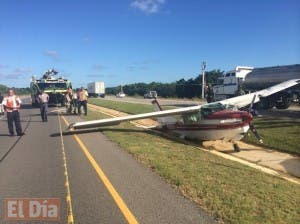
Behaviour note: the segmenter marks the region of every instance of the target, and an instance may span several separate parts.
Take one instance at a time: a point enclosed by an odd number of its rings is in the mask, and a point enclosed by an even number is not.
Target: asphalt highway
[[[63,108],[50,107],[48,122],[41,122],[38,108],[30,108],[28,98],[21,112],[22,126],[25,132],[23,137],[9,137],[5,118],[0,120],[0,223],[131,223],[214,223],[215,221],[197,205],[184,197],[175,189],[149,169],[143,166],[125,151],[98,132],[69,135],[61,135],[69,123],[80,120],[79,116],[65,116]],[[32,199],[37,198],[56,198],[60,200],[59,221],[27,220],[21,220],[7,221],[6,199],[22,199],[24,198]]]

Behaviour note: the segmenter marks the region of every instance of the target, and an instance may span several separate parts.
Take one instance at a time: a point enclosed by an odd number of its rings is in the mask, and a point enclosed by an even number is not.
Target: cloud
[[[4,69],[9,67],[8,66],[4,64],[0,64],[0,69]]]
[[[89,42],[90,40],[90,38],[88,37],[83,37],[82,40],[84,42]]]
[[[142,61],[136,61],[131,64],[133,65],[128,66],[127,69],[131,71],[138,70],[149,70],[149,65],[158,64],[160,61],[156,59],[146,59]]]
[[[0,73],[0,80],[4,80],[9,79],[14,80],[19,79],[24,77],[22,76],[26,73],[31,73],[32,71],[32,69],[28,67],[29,68],[18,68],[13,71],[14,72],[7,73],[3,74],[5,73]]]
[[[156,59],[148,59],[141,61],[137,61],[132,64],[141,65],[145,65],[154,64],[158,64],[160,61]]]
[[[108,67],[100,64],[97,64],[93,66],[93,69],[96,70],[101,70],[108,69]]]
[[[14,73],[18,74],[25,73],[31,73],[32,71],[32,69],[28,67],[29,68],[18,68],[14,70]]]
[[[127,69],[131,71],[138,70],[148,70],[148,67],[146,66],[140,66],[130,65],[132,66],[128,66]]]
[[[18,79],[22,77],[22,74],[20,73],[11,73],[9,74],[0,74],[0,79]]]
[[[99,74],[91,74],[87,75],[87,77],[94,78],[113,78],[117,77],[117,75],[111,74],[107,75]]]
[[[45,55],[51,58],[56,61],[60,60],[59,59],[59,55],[57,51],[49,50],[48,50],[44,52],[44,56]]]
[[[130,5],[131,7],[139,10],[147,14],[151,14],[158,13],[163,5],[164,3],[165,5],[166,0],[134,0]]]

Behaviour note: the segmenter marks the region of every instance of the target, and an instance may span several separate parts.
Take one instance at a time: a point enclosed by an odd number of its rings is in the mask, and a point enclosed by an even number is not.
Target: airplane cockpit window
[[[195,113],[191,114],[183,115],[182,118],[184,124],[195,124],[199,122],[199,115],[198,113]]]
[[[200,112],[201,110],[200,115],[201,113],[201,119],[208,117],[210,115],[215,112],[227,109],[228,108],[224,105],[220,103],[212,103],[214,104],[210,104],[202,106]]]

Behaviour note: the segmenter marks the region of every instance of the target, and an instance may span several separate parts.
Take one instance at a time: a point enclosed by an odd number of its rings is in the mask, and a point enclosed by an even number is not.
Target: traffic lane
[[[95,159],[104,172],[130,209],[140,223],[215,223],[214,219],[205,212],[197,205],[184,197],[176,190],[151,170],[146,168],[141,164],[132,156],[116,144],[112,142],[104,135],[98,132],[83,134],[78,135]],[[80,120],[77,116],[67,116],[69,124]]]
[[[20,141],[21,137],[17,136],[13,136],[12,138],[9,134],[6,115],[0,117],[0,162],[6,157],[9,152],[14,146],[16,144]],[[26,132],[31,118],[30,113],[30,112],[26,110],[32,108],[27,105],[25,105],[24,110],[23,108],[20,112],[21,125],[24,132]],[[14,130],[15,132],[15,127]]]
[[[126,221],[101,180],[98,177],[96,173],[72,135],[63,136],[66,155],[70,188],[72,201],[73,214],[75,223],[93,224],[96,223],[106,224],[115,223],[126,223]]]
[[[30,118],[27,130],[25,130],[25,135],[21,137],[17,143],[7,155],[0,163],[0,190],[1,208],[4,208],[4,198],[59,198],[61,203],[60,214],[60,221],[57,223],[67,223],[66,197],[65,181],[61,148],[61,143],[56,139],[48,137],[50,134],[58,131],[58,121],[57,116],[49,116],[49,122],[43,124],[39,115],[39,109],[32,109],[29,105],[25,105],[21,111],[21,120],[26,120],[26,118]],[[7,150],[12,140],[19,137],[13,137],[1,136],[1,151],[4,141],[5,143],[5,150]],[[5,223],[2,216],[5,213],[3,212],[0,219],[1,223]],[[27,223],[23,221],[13,223]],[[23,122],[23,129],[26,122]],[[52,222],[42,222],[45,223],[54,223]],[[32,221],[27,222],[32,224]]]

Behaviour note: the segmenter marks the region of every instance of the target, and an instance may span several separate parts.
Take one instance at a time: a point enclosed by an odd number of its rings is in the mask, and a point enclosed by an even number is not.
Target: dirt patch
[[[267,148],[249,144],[241,141],[237,141],[238,146],[240,147],[241,151],[239,152],[234,151],[233,144],[229,142],[219,140],[217,141],[206,141],[202,143],[205,148],[214,149],[221,152],[226,153],[245,160],[268,167],[272,169],[286,173],[292,175],[296,177],[300,177],[300,157],[296,156],[286,153],[280,152]]]
[[[89,104],[89,107],[98,110],[102,110],[100,111],[108,114],[117,117],[125,116],[129,115],[129,114],[122,112],[107,108],[95,105],[93,105]],[[158,122],[152,119],[143,119],[134,121],[136,123],[143,126],[150,126],[148,127],[158,126],[159,124]]]

